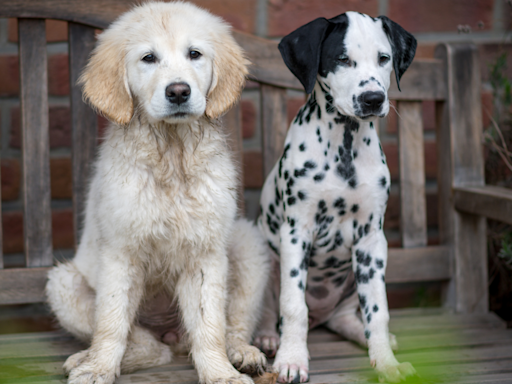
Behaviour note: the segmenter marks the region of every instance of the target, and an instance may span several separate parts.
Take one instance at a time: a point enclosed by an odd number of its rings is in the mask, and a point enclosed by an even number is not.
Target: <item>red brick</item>
[[[62,21],[58,20],[46,20],[46,36],[48,42],[52,42],[67,41],[68,33],[67,22]],[[18,42],[18,26],[17,19],[12,19],[8,19],[8,40],[12,42]]]
[[[457,31],[458,25],[469,25],[473,31],[492,29],[492,24],[494,0],[475,0],[471,1],[463,0],[446,0],[442,1],[422,0],[415,0],[413,5],[410,0],[389,0],[388,16],[394,21],[410,32],[422,32]],[[477,26],[483,21],[483,29]]]
[[[17,55],[0,55],[0,71],[1,75],[0,88],[0,96],[4,97],[15,96],[19,95],[19,87],[20,89],[19,80],[19,61]]]
[[[20,210],[15,212],[6,212],[2,214],[3,237],[3,253],[20,253],[24,251],[23,226],[23,214]],[[68,249],[74,247],[73,213],[71,209],[65,209],[52,211],[52,240],[54,249]]]
[[[484,129],[488,128],[491,124],[491,119],[493,116],[494,109],[493,102],[493,98],[492,91],[486,90],[482,90],[481,94],[482,112],[482,119],[483,127]]]
[[[299,110],[304,104],[305,102],[305,94],[303,97],[295,98],[289,98],[287,101],[287,117],[288,125],[290,125],[292,121],[293,121]]]
[[[242,138],[247,139],[253,137],[255,132],[256,124],[256,108],[252,100],[241,100],[242,120]]]
[[[268,6],[268,35],[272,37],[283,36],[291,32],[297,28],[319,17],[331,18],[344,12],[349,11],[359,11],[376,17],[378,13],[378,0],[346,0],[342,1],[336,0],[270,0]]]
[[[437,179],[437,149],[436,142],[432,141],[425,141],[424,146],[424,151],[425,173],[426,179]]]
[[[65,157],[63,158],[50,158],[50,175],[51,195],[52,199],[72,199],[72,172],[71,157]]]
[[[243,162],[244,184],[244,188],[261,188],[263,185],[263,164],[262,155],[260,150],[246,150],[243,154]]]
[[[69,249],[74,247],[74,235],[73,214],[72,209],[66,209],[64,210],[56,210],[52,212],[52,237],[53,245],[54,249]]]
[[[24,247],[23,242],[23,213],[19,211],[14,212],[4,212],[2,215],[3,243],[2,245],[3,253],[18,253],[23,252]]]
[[[70,111],[68,107],[60,106],[51,106],[49,109],[49,120],[50,142],[50,148],[65,147],[71,147],[71,122]],[[13,107],[11,110],[11,129],[10,146],[14,148],[21,148],[20,116],[20,111],[19,107]]]
[[[434,58],[434,56],[435,48],[437,44],[421,43],[419,43],[415,54],[415,59],[418,58],[426,59],[430,58]]]
[[[49,56],[48,61],[48,90],[50,95],[60,96],[64,96],[69,94],[69,71],[68,54],[56,54]]]
[[[422,113],[424,130],[427,131],[435,131],[436,127],[435,101],[431,100],[427,100],[422,103]]]
[[[427,211],[427,226],[430,227],[434,227],[438,226],[438,197],[437,193],[427,193],[426,195]]]
[[[20,189],[21,175],[20,164],[18,159],[11,159],[5,158],[1,160],[1,189],[2,201],[16,200],[19,196]]]
[[[244,32],[253,33],[255,32],[255,25],[257,9],[257,0],[224,0],[220,1],[216,0],[192,0],[192,2],[199,6],[207,9],[213,13],[221,17],[229,23],[236,29]]]

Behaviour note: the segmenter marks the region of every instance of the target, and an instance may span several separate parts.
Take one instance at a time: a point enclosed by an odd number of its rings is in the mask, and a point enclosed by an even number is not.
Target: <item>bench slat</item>
[[[469,213],[480,215],[492,219],[498,220],[512,225],[512,190],[507,188],[485,185],[487,186],[463,187],[458,187],[453,190],[454,194],[453,196],[455,207],[459,210]]]
[[[52,266],[52,250],[50,194],[49,155],[49,131],[48,108],[47,65],[45,20],[37,19],[19,19],[19,46],[20,68],[21,108],[22,162],[23,170],[24,228],[24,242],[27,267]]]
[[[69,56],[71,107],[72,139],[72,161],[74,226],[75,240],[75,249],[80,237],[80,232],[83,214],[85,210],[85,204],[87,189],[91,175],[92,163],[95,154],[97,139],[97,118],[95,113],[82,99],[81,87],[77,85],[77,81],[86,63],[90,53],[94,47],[95,39],[95,29],[84,25],[70,22],[68,26],[69,40]]]
[[[399,119],[399,153],[401,218],[400,222],[403,248],[426,246],[427,242],[427,229],[425,183],[424,144],[423,136],[422,105],[419,101],[399,101],[398,105]]]
[[[263,170],[264,178],[268,175],[283,152],[284,144],[288,127],[287,120],[286,90],[269,85],[261,84],[261,114],[262,136],[263,160]]]
[[[44,302],[46,300],[45,293],[45,287],[47,278],[47,274],[51,267],[44,268],[17,268],[0,270],[0,303],[5,304],[18,304]]]

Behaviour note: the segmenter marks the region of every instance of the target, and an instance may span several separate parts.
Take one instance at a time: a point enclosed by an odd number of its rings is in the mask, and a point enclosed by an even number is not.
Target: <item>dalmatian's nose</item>
[[[381,92],[376,92],[368,91],[361,94],[361,100],[363,105],[363,109],[368,113],[380,111],[381,106],[385,100],[385,94]]]

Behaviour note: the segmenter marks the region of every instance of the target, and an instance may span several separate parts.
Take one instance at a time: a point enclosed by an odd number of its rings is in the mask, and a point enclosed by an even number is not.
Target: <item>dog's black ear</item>
[[[311,93],[315,85],[319,66],[322,43],[330,23],[326,18],[318,18],[290,33],[282,39],[278,46],[280,52],[285,63],[290,70],[299,80],[305,88],[306,93]]]
[[[413,35],[408,32],[399,25],[385,16],[378,16],[382,21],[384,31],[388,37],[392,48],[393,62],[393,66],[395,73],[398,88],[400,91],[400,87],[399,83],[400,79],[413,60],[416,50],[417,42]]]

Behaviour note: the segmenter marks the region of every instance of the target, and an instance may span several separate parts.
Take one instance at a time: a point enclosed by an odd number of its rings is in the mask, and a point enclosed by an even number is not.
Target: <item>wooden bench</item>
[[[390,248],[387,283],[443,281],[443,308],[392,310],[390,328],[397,336],[401,348],[397,355],[399,360],[412,362],[426,382],[494,383],[512,381],[512,333],[498,317],[488,311],[488,282],[486,252],[486,216],[512,224],[512,196],[509,190],[484,185],[481,137],[480,73],[476,48],[469,44],[444,44],[437,47],[435,60],[416,60],[402,78],[400,93],[393,82],[389,98],[396,100],[400,116],[399,129],[401,236],[403,248]],[[47,79],[45,18],[68,21],[72,122],[73,201],[75,230],[77,240],[80,219],[77,213],[83,211],[85,191],[97,140],[97,119],[93,111],[82,102],[81,92],[75,83],[95,42],[95,29],[105,28],[120,14],[130,7],[129,2],[121,0],[91,0],[80,2],[49,0],[0,0],[0,17],[18,17],[21,94],[22,165],[23,175],[25,268],[4,268],[0,256],[0,304],[43,303],[46,275],[53,263],[50,198]],[[283,64],[275,42],[236,32],[234,37],[243,46],[252,62],[250,80],[259,83],[261,105],[263,172],[267,175],[282,151],[287,126],[286,89],[302,90],[301,86]],[[69,355],[85,347],[62,331],[7,335],[0,336],[0,382],[63,382],[62,364]],[[375,382],[376,376],[370,368],[367,351],[321,328],[310,333],[311,383]],[[438,162],[439,229],[440,245],[427,247],[427,232],[422,114],[421,100],[436,100],[436,135]],[[197,382],[197,376],[187,357],[177,357],[172,364],[120,377],[118,383],[170,382],[174,383]],[[231,145],[242,161],[241,109],[238,104],[223,118],[231,134]]]

